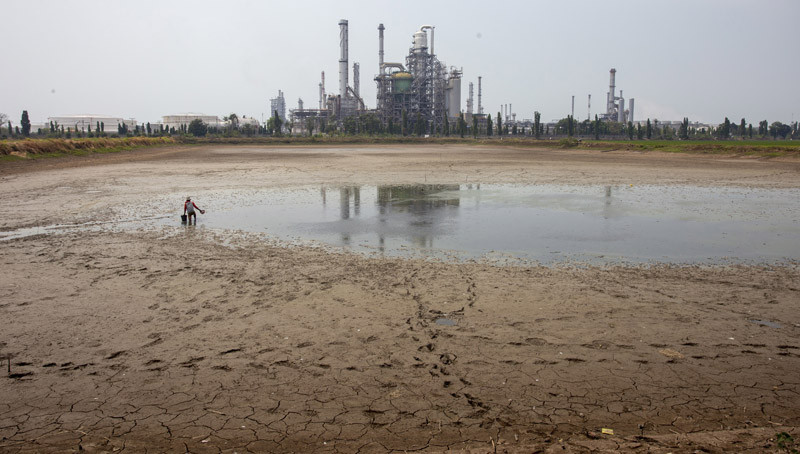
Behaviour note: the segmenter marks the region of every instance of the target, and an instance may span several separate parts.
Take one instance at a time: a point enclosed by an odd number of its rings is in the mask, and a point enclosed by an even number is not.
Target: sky
[[[725,118],[757,124],[761,120],[789,122],[800,120],[800,60],[798,56],[800,0],[572,0],[568,1],[506,0],[502,2],[463,0],[276,1],[270,0],[142,0],[134,2],[99,0],[0,0],[2,15],[0,63],[0,109],[17,125],[23,110],[27,110],[33,123],[45,122],[49,116],[92,114],[134,118],[140,122],[159,122],[164,115],[194,111],[222,117],[231,113],[260,119],[269,115],[269,101],[282,89],[289,109],[302,97],[306,108],[317,108],[320,73],[325,71],[327,93],[338,93],[339,19],[349,20],[351,85],[353,62],[360,62],[361,93],[368,107],[375,108],[375,76],[378,71],[378,23],[385,26],[385,61],[404,62],[414,33],[424,24],[435,25],[435,52],[447,65],[462,69],[462,109],[466,109],[468,82],[474,82],[477,106],[477,77],[482,76],[484,111],[493,115],[509,102],[520,120],[540,111],[545,122],[570,115],[571,97],[575,95],[575,118],[587,118],[587,94],[592,94],[591,115],[604,111],[610,68],[616,68],[616,87],[635,100],[635,119],[682,120],[719,124]]]

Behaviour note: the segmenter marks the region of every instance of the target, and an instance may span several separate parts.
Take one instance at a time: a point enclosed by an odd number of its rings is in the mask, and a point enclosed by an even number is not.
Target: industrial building
[[[194,120],[198,119],[204,122],[207,126],[217,128],[224,126],[225,124],[219,117],[211,115],[207,115],[200,113],[183,113],[178,114],[162,116],[162,123],[166,129],[176,128],[176,130],[181,128],[182,126],[187,127]]]
[[[278,92],[278,97],[270,99],[270,108],[269,115],[272,116],[277,112],[278,117],[285,122],[286,118],[286,105],[284,95],[280,89]]]
[[[105,115],[98,115],[85,114],[81,115],[71,115],[48,117],[48,123],[50,123],[77,131],[82,131],[95,130],[98,124],[102,124],[107,132],[116,132],[117,126],[123,124],[127,125],[129,129],[134,129],[137,123],[135,119],[127,119]],[[43,125],[43,129],[49,128],[49,125]]]
[[[449,68],[435,55],[434,40],[435,27],[431,25],[424,25],[413,34],[411,47],[405,59],[405,66],[401,63],[384,61],[384,27],[381,23],[378,28],[379,34],[379,72],[375,79],[377,83],[377,112],[382,122],[386,125],[391,121],[395,124],[402,124],[404,115],[410,128],[415,130],[417,121],[423,122],[423,130],[427,132],[440,132],[446,119],[455,120],[461,112],[461,85],[462,71],[453,67]]]
[[[610,81],[609,90],[607,93],[606,113],[600,115],[601,120],[625,123],[634,121],[634,106],[635,102],[634,98],[628,99],[628,110],[625,109],[625,101],[622,89],[617,97],[615,90],[615,80],[616,68],[610,68]],[[591,94],[589,100],[589,107],[591,104]]]
[[[375,114],[385,129],[392,125],[397,130],[405,123],[408,131],[423,130],[427,133],[441,131],[446,117],[452,123],[461,113],[461,86],[462,70],[448,67],[434,54],[434,25],[424,25],[412,35],[412,43],[404,63],[384,61],[384,24],[378,25],[379,62],[378,73],[375,78],[377,85],[377,101],[375,110],[368,110],[360,92],[360,63],[353,63],[353,78],[351,86],[349,75],[349,23],[343,18],[339,23],[339,40],[340,44],[338,94],[326,94],[324,71],[319,84],[319,104],[317,109],[305,109],[302,100],[298,100],[298,107],[289,112],[294,126],[293,131],[300,133],[307,131],[309,125],[320,131],[328,121],[341,126],[346,118],[368,113]],[[480,82],[479,78],[479,114],[483,114],[480,104]],[[418,129],[417,122],[423,123]]]

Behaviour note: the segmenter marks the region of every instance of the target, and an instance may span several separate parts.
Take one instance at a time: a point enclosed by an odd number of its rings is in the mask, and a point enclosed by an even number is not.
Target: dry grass
[[[128,138],[90,138],[68,139],[41,139],[7,140],[0,141],[0,156],[8,156],[12,155],[35,158],[39,157],[84,154],[91,152],[113,152],[136,148],[178,143],[174,139],[166,137],[155,138],[151,137],[130,137]]]

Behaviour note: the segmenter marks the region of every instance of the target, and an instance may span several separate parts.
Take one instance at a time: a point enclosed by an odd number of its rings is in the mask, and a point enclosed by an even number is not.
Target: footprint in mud
[[[188,360],[178,364],[180,365],[180,366],[189,368],[197,366],[195,365],[206,358],[202,356],[198,356],[200,357],[193,357]]]
[[[445,365],[449,365],[454,363],[458,356],[452,353],[442,353],[439,358],[441,363]]]
[[[528,345],[537,346],[543,346],[548,344],[548,343],[545,339],[532,337],[530,338],[526,338],[525,341]]]
[[[124,355],[127,352],[125,351],[118,351],[113,353],[104,359],[110,360],[115,359],[120,356]]]
[[[418,349],[418,351],[424,351],[433,352],[435,349],[435,344],[431,343],[428,343],[428,344],[421,346]]]

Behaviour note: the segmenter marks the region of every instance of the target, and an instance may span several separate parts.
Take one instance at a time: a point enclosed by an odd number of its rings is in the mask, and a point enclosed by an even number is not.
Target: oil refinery
[[[352,63],[353,79],[350,85],[349,39],[348,20],[342,19],[339,23],[339,37],[340,49],[338,73],[338,94],[327,94],[325,87],[325,73],[322,72],[319,87],[319,108],[304,110],[302,100],[298,100],[298,107],[290,111],[291,118],[300,129],[315,121],[319,127],[326,122],[335,122],[340,125],[346,118],[367,113],[375,114],[385,128],[404,125],[411,130],[422,130],[426,132],[441,131],[446,121],[454,122],[461,113],[461,86],[462,70],[454,67],[449,68],[435,54],[434,25],[424,25],[412,35],[411,46],[403,62],[384,61],[384,24],[378,26],[378,70],[374,80],[377,85],[376,109],[367,109],[366,104],[360,93],[360,63]],[[468,114],[472,114],[472,99],[470,90]],[[479,77],[479,110],[480,114],[480,81]]]

